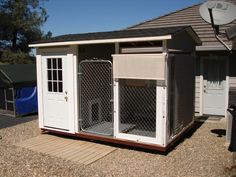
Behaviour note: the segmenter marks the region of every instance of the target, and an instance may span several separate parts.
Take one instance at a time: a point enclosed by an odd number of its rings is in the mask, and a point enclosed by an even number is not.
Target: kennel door
[[[80,84],[80,126],[81,130],[85,132],[103,135],[107,135],[109,136],[113,135],[113,112],[112,99],[113,95],[112,78],[112,63],[107,60],[85,60],[80,63],[79,68],[80,75],[79,77],[80,81],[79,86]]]

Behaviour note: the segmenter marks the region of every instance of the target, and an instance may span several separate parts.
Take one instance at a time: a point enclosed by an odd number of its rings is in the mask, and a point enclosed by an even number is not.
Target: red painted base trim
[[[159,145],[146,143],[133,141],[129,140],[119,139],[114,137],[110,137],[93,134],[81,132],[73,134],[57,131],[55,130],[41,129],[43,132],[44,133],[50,132],[51,133],[69,136],[75,137],[92,140],[96,140],[102,142],[112,143],[129,146],[132,147],[144,148],[145,149],[158,151],[162,152],[166,152],[166,151],[171,149],[176,142],[183,137],[183,135],[187,133],[192,127],[194,122],[189,125],[189,126],[182,130],[179,134],[175,136],[171,142],[170,141],[166,147],[163,147]]]
[[[102,136],[80,132],[81,133],[77,133],[78,137],[94,140],[107,142],[112,143],[124,145],[134,147],[142,148],[146,149],[159,151],[164,152],[166,151],[166,147],[163,147],[158,145],[145,143],[139,142],[128,140],[120,139],[113,137],[108,137]]]

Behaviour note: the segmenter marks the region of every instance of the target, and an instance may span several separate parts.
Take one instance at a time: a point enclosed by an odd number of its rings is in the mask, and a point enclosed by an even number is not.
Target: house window
[[[63,85],[62,68],[62,58],[48,58],[47,61],[47,71],[48,87],[48,91],[51,92],[56,92],[60,93],[63,92]]]

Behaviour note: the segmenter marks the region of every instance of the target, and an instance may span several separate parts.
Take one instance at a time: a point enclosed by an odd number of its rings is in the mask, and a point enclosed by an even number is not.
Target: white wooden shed
[[[195,47],[201,43],[197,35],[190,26],[177,27],[142,29],[68,35],[59,36],[43,41],[39,41],[29,46],[36,48],[37,54],[37,72],[39,116],[39,127],[43,130],[86,138],[135,146],[165,151],[179,137],[190,128],[193,123],[194,112],[195,54]]]

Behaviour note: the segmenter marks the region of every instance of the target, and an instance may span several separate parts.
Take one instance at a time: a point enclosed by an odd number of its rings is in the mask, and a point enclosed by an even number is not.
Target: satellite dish
[[[211,24],[212,23],[209,11],[209,9],[212,9],[212,15],[214,23],[214,25],[224,25],[230,23],[236,19],[236,5],[233,4],[228,2],[217,0],[219,1],[208,1],[202,4],[200,7],[199,11],[201,16],[206,22]]]

